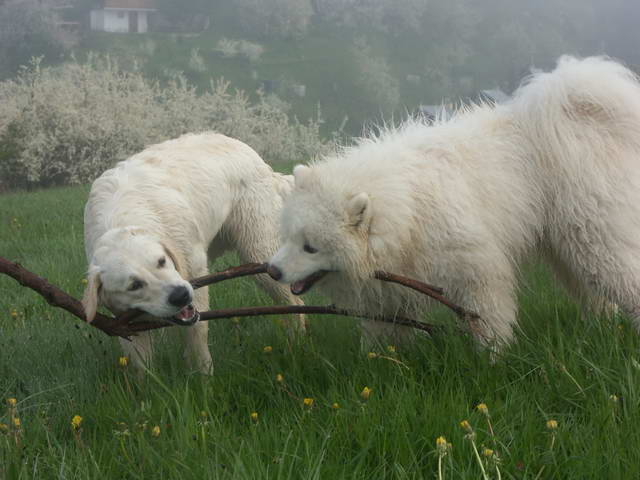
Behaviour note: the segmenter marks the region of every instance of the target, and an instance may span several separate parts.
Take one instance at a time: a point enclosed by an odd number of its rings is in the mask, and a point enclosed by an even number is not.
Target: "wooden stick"
[[[381,271],[375,271],[375,278],[383,281],[400,284],[407,287],[424,294],[432,298],[441,303],[456,313],[460,317],[464,319],[475,320],[479,320],[480,316],[476,313],[453,303],[443,296],[444,291],[442,288],[433,286],[419,281],[398,275]]]
[[[64,309],[79,319],[85,322],[85,314],[81,302],[39,276],[25,269],[20,265],[0,257],[0,272],[13,278],[22,285],[33,290],[44,298],[51,305]],[[338,309],[332,306],[297,306],[270,306],[215,310],[201,313],[201,321],[237,317],[294,314],[328,314],[369,318],[361,313]],[[117,317],[111,317],[98,313],[90,325],[101,330],[108,335],[128,338],[138,332],[175,326],[168,322],[148,321],[132,322],[132,320],[144,312],[132,310]],[[250,264],[231,268],[217,274],[210,275],[194,280],[199,282],[206,278],[215,282],[230,278],[254,274],[250,272],[263,273],[261,269],[267,270],[263,264]],[[371,320],[400,324],[431,333],[435,329],[432,325],[401,317],[376,317]]]
[[[196,278],[190,281],[191,285],[195,289],[208,285],[235,278],[251,275],[266,273],[267,269],[267,263],[251,263],[229,268],[223,271]]]
[[[0,257],[0,272],[13,278],[22,285],[33,290],[44,298],[51,305],[64,309],[79,319],[85,321],[85,313],[81,302],[50,283],[45,279],[34,274],[18,264]],[[119,336],[126,338],[131,334],[125,323],[116,322],[114,318],[97,313],[95,319],[90,325],[99,329],[111,336]]]
[[[417,329],[431,334],[436,328],[435,326],[403,317],[398,316],[394,317],[371,317],[360,312],[349,311],[337,308],[333,306],[316,306],[291,305],[287,306],[266,306],[246,307],[226,309],[221,309],[203,312],[200,315],[200,321],[205,321],[237,317],[245,317],[294,314],[328,314],[333,315],[366,318],[370,320],[396,324]],[[132,332],[144,331],[172,326],[173,324],[161,322],[150,322],[142,321],[128,324]]]
[[[441,303],[453,311],[460,317],[464,319],[480,319],[479,315],[460,306],[455,304],[444,297],[444,290],[439,287],[427,284],[423,282],[403,276],[382,271],[376,271],[374,275],[376,279],[387,282],[399,284],[405,286],[428,296]],[[252,263],[229,268],[223,271],[193,279],[190,282],[195,290],[204,286],[240,277],[259,274],[263,274],[267,272],[267,264],[263,263]]]

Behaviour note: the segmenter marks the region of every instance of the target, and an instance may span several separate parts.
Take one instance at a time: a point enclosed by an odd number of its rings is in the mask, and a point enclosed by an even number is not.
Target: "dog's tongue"
[[[191,304],[190,304],[182,309],[173,317],[179,320],[186,321],[190,320],[194,315],[195,314],[193,305]]]

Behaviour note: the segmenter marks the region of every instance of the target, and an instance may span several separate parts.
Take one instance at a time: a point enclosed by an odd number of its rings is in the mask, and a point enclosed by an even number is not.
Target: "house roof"
[[[155,10],[156,8],[154,0],[103,0],[103,8],[114,9],[122,9],[145,10]]]

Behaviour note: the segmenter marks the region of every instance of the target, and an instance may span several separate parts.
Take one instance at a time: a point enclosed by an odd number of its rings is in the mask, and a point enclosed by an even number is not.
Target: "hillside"
[[[203,89],[208,87],[212,78],[225,78],[233,87],[242,89],[254,96],[258,89],[265,86],[292,105],[292,113],[301,119],[314,118],[320,113],[325,122],[325,133],[330,133],[343,125],[347,133],[358,134],[364,122],[393,117],[401,118],[422,103],[440,103],[450,92],[426,80],[424,73],[424,46],[416,38],[391,38],[378,32],[357,32],[324,23],[313,24],[305,37],[290,39],[266,38],[248,38],[240,35],[228,13],[223,9],[212,12],[210,28],[198,34],[153,33],[145,34],[114,34],[90,32],[82,43],[82,50],[108,53],[122,59],[130,65],[137,59],[146,75],[164,80],[173,72],[182,71],[191,82]],[[224,39],[248,41],[265,49],[259,59],[252,61],[242,56],[227,58],[219,48],[219,42]],[[396,82],[400,100],[394,108],[384,108],[379,99],[371,95],[371,89],[385,90],[385,72],[379,73],[380,63],[387,65],[389,74]],[[363,83],[363,75],[369,75],[374,83],[379,76],[378,84],[368,89]],[[305,85],[305,96],[301,97],[292,91],[292,85]],[[362,72],[362,64],[367,58],[373,61],[370,72]],[[196,51],[199,58],[194,67],[192,57]],[[482,88],[494,87],[490,80]]]
[[[640,63],[637,51],[639,8],[636,3],[614,0],[606,5],[597,0],[551,0],[547,2],[448,0],[222,0],[154,0],[159,11],[152,16],[150,34],[112,34],[88,32],[89,11],[97,6],[95,0],[71,0],[72,8],[52,12],[35,0],[23,0],[19,6],[12,1],[0,8],[0,78],[11,78],[31,57],[45,55],[44,64],[56,64],[73,53],[80,57],[91,49],[118,57],[122,65],[139,65],[147,76],[165,81],[177,72],[183,72],[188,80],[202,89],[208,86],[211,78],[223,78],[254,96],[260,87],[292,104],[292,112],[302,120],[319,115],[325,120],[324,134],[345,126],[346,133],[359,133],[364,122],[401,118],[421,104],[432,104],[478,94],[479,90],[500,87],[505,91],[513,90],[531,67],[550,68],[561,54],[588,55],[606,53],[633,65]],[[65,39],[53,13],[63,11],[63,20],[81,26],[77,35]],[[31,5],[30,16],[21,14],[27,4]]]

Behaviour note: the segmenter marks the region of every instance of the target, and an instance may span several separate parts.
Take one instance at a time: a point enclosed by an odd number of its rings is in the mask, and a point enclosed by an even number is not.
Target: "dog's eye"
[[[130,285],[128,288],[128,291],[135,291],[140,289],[143,288],[144,284],[141,280],[134,280]]]
[[[303,249],[306,253],[312,254],[317,253],[318,250],[309,245],[310,244],[305,243]]]
[[[158,260],[158,268],[163,268],[166,264],[166,257],[163,257]]]

